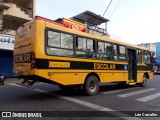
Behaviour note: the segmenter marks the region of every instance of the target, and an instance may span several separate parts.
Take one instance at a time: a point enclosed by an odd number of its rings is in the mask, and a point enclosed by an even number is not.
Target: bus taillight
[[[35,69],[36,67],[36,57],[34,52],[32,52],[31,55],[31,69]]]

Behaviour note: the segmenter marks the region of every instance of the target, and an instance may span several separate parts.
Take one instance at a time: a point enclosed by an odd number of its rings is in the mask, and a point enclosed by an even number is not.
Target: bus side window
[[[102,42],[98,42],[97,56],[98,59],[105,59],[106,58],[105,53],[105,44]]]
[[[73,49],[73,36],[68,34],[62,33],[61,36],[61,48],[72,49]]]
[[[142,62],[142,51],[141,50],[137,50],[137,63],[141,64]]]
[[[76,40],[76,56],[79,57],[85,58],[86,44],[86,38],[77,37]]]
[[[89,58],[95,58],[95,47],[94,43],[95,41],[91,39],[87,39],[87,44],[86,53],[86,57]]]
[[[117,50],[117,45],[113,45],[113,56],[114,60],[118,60],[118,50],[117,52],[118,48]]]
[[[108,43],[105,43],[105,47],[106,59],[108,60],[112,60],[113,57],[112,52],[112,44]]]
[[[127,60],[126,53],[126,47],[122,46],[119,46],[119,60],[122,61],[126,61]]]
[[[144,63],[146,64],[150,64],[151,62],[151,54],[149,52],[145,51],[144,51],[143,55],[144,59]]]
[[[76,55],[77,57],[90,58],[95,58],[95,51],[94,46],[95,48],[94,40],[90,39],[83,38],[79,37],[77,37],[76,44]]]
[[[59,32],[49,31],[48,32],[47,36],[48,34],[48,42],[47,40],[48,46],[55,47],[60,47],[61,39],[61,34]]]
[[[74,53],[73,55],[73,36],[69,34],[61,33],[52,31],[48,31],[47,38],[48,38],[47,41],[48,45],[47,43],[47,47],[46,51],[48,55],[62,56],[66,56],[73,57]]]
[[[83,38],[77,37],[76,43],[77,45],[76,46],[76,50],[81,51],[86,51],[86,38]]]

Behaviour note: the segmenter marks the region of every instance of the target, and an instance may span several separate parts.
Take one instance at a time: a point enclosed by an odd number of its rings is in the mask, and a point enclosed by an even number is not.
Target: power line
[[[121,1],[122,0],[119,0],[115,8],[111,14],[109,18],[110,19],[118,7]]]
[[[112,2],[112,0],[111,0],[106,9],[102,16],[103,18],[104,16]],[[94,17],[96,18],[91,21],[92,22],[93,22],[100,16],[96,16],[98,17]],[[93,31],[92,30],[92,32],[93,32]]]
[[[103,18],[105,14],[110,6],[112,2],[112,0],[111,0],[106,9],[102,16]],[[98,17],[94,17],[96,18],[91,21],[93,22],[100,16],[96,16]],[[93,31],[92,29],[91,33],[91,35]],[[97,27],[97,26],[96,25],[96,27]]]
[[[111,0],[106,9],[102,16],[103,18],[105,14],[110,6],[112,2],[112,0]]]
[[[48,7],[49,6],[53,8],[51,9],[59,8],[58,9],[60,11],[61,11],[63,7],[63,11],[64,9],[67,10],[74,12],[77,11],[78,13],[78,10],[71,8],[61,6],[54,4],[49,4],[38,2],[37,4],[44,6],[44,7]],[[57,9],[56,9],[56,10],[57,10]]]
[[[76,5],[72,3],[73,4],[67,3],[69,2],[64,2],[63,0],[63,2],[59,0],[55,0],[53,1],[45,0],[47,1],[54,4],[56,3],[60,5],[64,5],[71,8],[79,10],[85,10],[81,8],[83,7],[76,6],[79,4]]]
[[[64,8],[62,9],[58,9],[61,10],[66,9],[76,11],[83,10],[76,7],[73,7],[64,3],[62,4],[61,5],[59,1],[57,4],[57,1],[52,1],[52,2],[48,0],[45,0],[45,4],[43,1],[43,5],[49,6],[53,6],[61,8]],[[37,2],[40,3],[41,2],[42,4],[42,1]]]

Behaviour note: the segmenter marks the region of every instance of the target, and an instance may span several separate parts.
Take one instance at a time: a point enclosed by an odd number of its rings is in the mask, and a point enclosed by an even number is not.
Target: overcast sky
[[[160,42],[160,0],[112,0],[112,3],[105,15],[104,17],[110,19],[110,21],[108,24],[108,32],[115,35],[120,39],[125,42],[131,43],[134,44],[147,43]],[[55,19],[63,17],[69,18],[82,12],[89,10],[102,16],[104,12],[110,2],[110,0],[37,0],[36,3],[37,3],[36,8],[36,15],[38,15],[49,18],[54,20]],[[117,4],[119,6],[116,8]]]

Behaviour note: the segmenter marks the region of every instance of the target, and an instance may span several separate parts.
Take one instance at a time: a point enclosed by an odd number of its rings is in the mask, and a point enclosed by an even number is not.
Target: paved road
[[[99,94],[95,96],[85,96],[81,90],[76,90],[71,92],[59,90],[61,89],[58,86],[49,84],[41,83],[36,83],[35,89],[30,89],[23,87],[19,86],[15,83],[19,80],[13,79],[7,80],[5,86],[0,86],[0,111],[52,111],[47,113],[51,116],[56,116],[53,118],[60,119],[77,119],[75,120],[82,119],[111,119],[111,117],[105,117],[108,116],[112,116],[112,119],[135,119],[147,119],[146,117],[139,117],[138,115],[139,111],[151,111],[148,113],[155,113],[154,116],[157,112],[155,111],[160,111],[160,80],[160,76],[156,75],[158,76],[154,76],[154,80],[148,81],[148,86],[144,88],[136,86],[132,87],[125,88],[121,88],[116,84],[106,84],[101,86]],[[54,111],[69,111],[67,112],[56,112]],[[58,118],[64,115],[69,117],[64,117]],[[125,112],[127,111],[136,111],[134,112]],[[136,113],[137,116],[133,117]],[[81,119],[80,116],[84,116]],[[94,118],[90,116],[95,116]],[[147,112],[144,113],[148,114]]]

